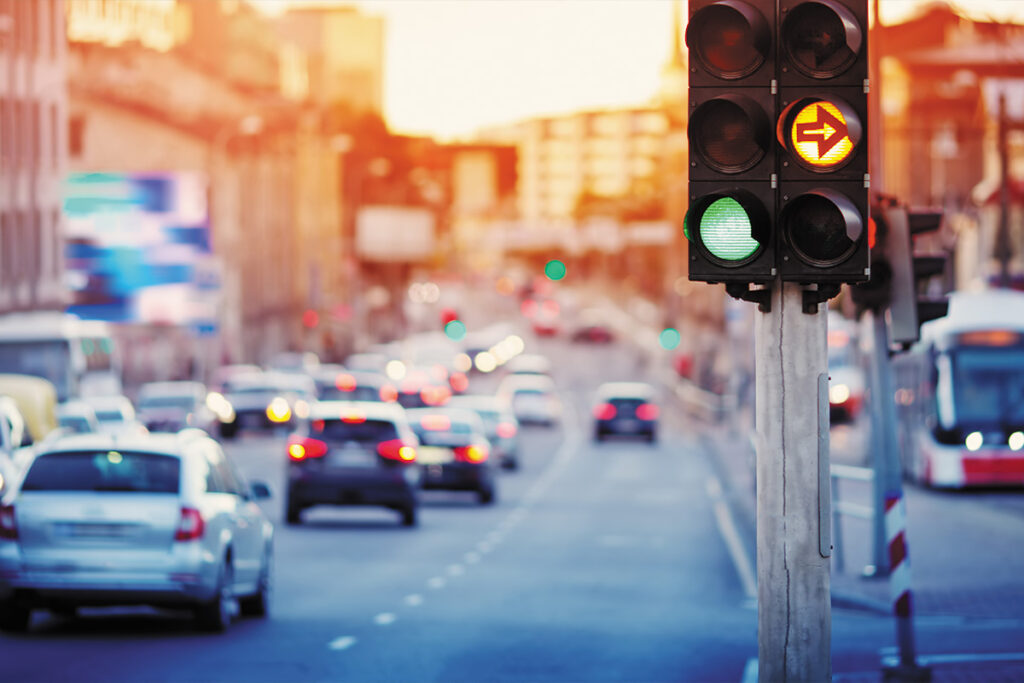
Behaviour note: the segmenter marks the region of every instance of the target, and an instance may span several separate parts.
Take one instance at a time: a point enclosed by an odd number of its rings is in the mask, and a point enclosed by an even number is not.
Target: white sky
[[[607,106],[628,106],[646,103],[657,91],[661,69],[668,56],[671,36],[672,3],[668,0],[361,0],[345,3],[386,18],[385,117],[395,132],[429,134],[445,138],[465,137],[481,126],[512,122],[533,116]],[[1024,22],[1024,0],[959,0],[956,4],[972,16]],[[879,0],[882,22],[898,23],[919,8],[926,0]],[[258,0],[252,3],[272,12],[283,10],[290,0]],[[313,0],[311,4],[331,4],[322,0]]]

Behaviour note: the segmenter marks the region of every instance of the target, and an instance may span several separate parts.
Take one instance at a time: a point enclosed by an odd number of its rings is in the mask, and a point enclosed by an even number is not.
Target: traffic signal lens
[[[827,267],[839,264],[851,255],[856,247],[856,240],[860,238],[863,228],[858,211],[847,198],[827,190],[820,190],[796,197],[784,210],[782,220],[786,238],[799,257],[807,263],[820,267]]]
[[[808,77],[820,79],[832,78],[845,72],[856,60],[863,46],[862,30],[853,14],[845,7],[831,0],[820,0],[816,2],[807,2],[794,7],[783,22],[782,32],[784,49],[796,68]]]
[[[698,107],[692,114],[688,130],[691,146],[708,166],[717,171],[725,173],[739,173],[750,169],[764,158],[767,146],[770,142],[770,125],[762,110],[754,103],[737,96],[724,96],[707,101]]]
[[[687,41],[691,54],[696,57],[705,69],[720,78],[732,80],[746,77],[753,73],[765,62],[769,41],[767,22],[756,10],[740,0],[727,0],[705,7],[693,15],[687,30]]]
[[[700,218],[699,231],[702,244],[714,256],[724,261],[743,261],[754,255],[762,245],[752,237],[752,224],[749,216],[740,203],[730,197],[723,197],[711,203]]]

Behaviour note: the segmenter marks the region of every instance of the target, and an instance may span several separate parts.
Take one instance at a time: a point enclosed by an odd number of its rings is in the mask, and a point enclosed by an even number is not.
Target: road
[[[278,495],[265,505],[276,524],[275,594],[269,620],[237,620],[225,635],[195,633],[187,615],[133,609],[84,611],[76,620],[40,613],[27,636],[0,636],[0,679],[15,681],[554,681],[741,681],[757,651],[757,616],[747,538],[722,502],[706,424],[690,420],[667,404],[657,445],[620,440],[596,444],[590,438],[589,398],[600,381],[637,378],[637,357],[625,346],[571,347],[559,339],[540,346],[552,359],[567,411],[561,427],[523,429],[521,470],[501,475],[497,504],[481,507],[471,495],[437,493],[424,496],[419,528],[403,528],[391,510],[313,509],[299,528],[282,524],[283,437],[248,434],[226,446],[250,478],[266,481]],[[840,672],[878,672],[879,653],[893,644],[893,621],[882,614],[836,608],[833,612],[833,663]],[[1001,621],[1003,630],[977,623],[970,636],[1006,650],[1024,631],[1024,623]],[[923,638],[953,647],[964,642],[949,622],[932,621],[919,626]],[[479,391],[494,387],[494,378],[475,379]]]

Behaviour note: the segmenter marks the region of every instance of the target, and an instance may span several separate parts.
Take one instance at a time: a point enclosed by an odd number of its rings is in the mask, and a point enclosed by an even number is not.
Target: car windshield
[[[380,394],[379,390],[375,387],[367,385],[358,386],[351,390],[342,390],[332,386],[328,386],[322,387],[319,393],[320,400],[338,400],[361,401],[377,401],[381,400]]]
[[[156,395],[140,399],[139,404],[139,408],[179,408],[189,410],[195,408],[196,400],[194,396],[186,395]]]
[[[95,413],[98,420],[102,422],[120,422],[125,421],[125,417],[122,411],[117,409],[107,409],[103,410],[96,410]]]
[[[314,420],[310,431],[314,437],[333,442],[355,442],[363,444],[374,444],[399,438],[397,429],[394,423],[388,420],[379,420],[369,419],[362,421],[352,420],[348,421],[334,419],[330,420]]]
[[[955,412],[957,423],[961,426],[1000,426],[1018,428],[1024,425],[1024,349],[965,348],[955,352],[952,361]]]
[[[61,492],[106,491],[148,493],[178,493],[180,483],[180,458],[162,454],[101,450],[45,454],[39,457],[30,466],[22,485],[22,491],[46,491]]]

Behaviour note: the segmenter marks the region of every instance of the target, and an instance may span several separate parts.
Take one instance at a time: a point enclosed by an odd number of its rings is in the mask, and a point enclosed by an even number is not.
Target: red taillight
[[[366,422],[366,415],[358,412],[343,413],[341,417],[342,422],[349,424],[360,424]]]
[[[645,420],[656,420],[659,414],[659,409],[657,405],[645,403],[638,406],[635,411],[638,419]]]
[[[293,436],[289,439],[287,448],[288,454],[291,459],[297,461],[313,458],[318,458],[323,457],[326,453],[328,448],[326,443],[317,439],[306,437]]]
[[[204,532],[205,524],[204,520],[199,510],[191,507],[182,507],[180,511],[180,520],[174,536],[175,541],[188,541],[197,540],[201,538]]]
[[[394,386],[387,384],[380,388],[379,394],[382,401],[385,402],[396,402],[398,399],[398,391]]]
[[[399,439],[388,440],[377,444],[377,451],[380,456],[392,460],[408,463],[414,462],[416,458],[416,450],[414,446]]]
[[[18,532],[15,514],[15,509],[12,504],[7,506],[0,506],[0,539],[17,540],[18,536]]]
[[[486,446],[474,444],[455,448],[456,461],[478,464],[485,462],[488,458],[489,454],[489,450]]]
[[[338,375],[336,378],[335,384],[337,389],[344,392],[352,392],[356,390],[357,384],[355,377],[350,374],[343,373]]]
[[[449,381],[453,391],[457,393],[463,393],[469,388],[469,381],[466,375],[461,372],[455,372],[450,376]]]
[[[451,392],[446,386],[429,386],[422,389],[420,393],[421,398],[424,403],[429,406],[436,406],[445,404],[451,398]]]
[[[614,418],[617,412],[615,406],[610,403],[602,403],[594,407],[594,415],[596,419],[603,420],[609,420]]]
[[[521,307],[521,311],[524,316],[528,318],[532,318],[535,314],[537,310],[537,305],[536,301],[528,299],[522,302]]]
[[[498,424],[496,432],[499,437],[504,438],[511,438],[515,436],[517,432],[517,428],[515,424],[510,422],[503,422]]]

